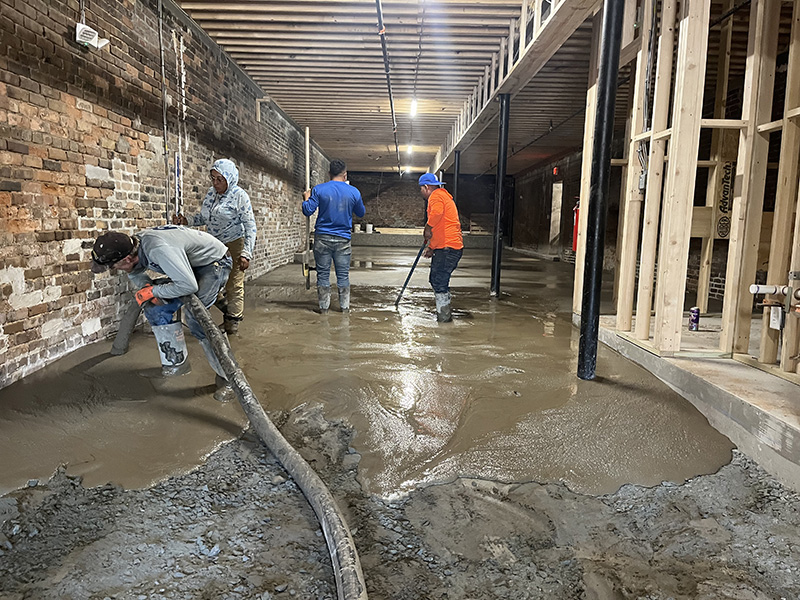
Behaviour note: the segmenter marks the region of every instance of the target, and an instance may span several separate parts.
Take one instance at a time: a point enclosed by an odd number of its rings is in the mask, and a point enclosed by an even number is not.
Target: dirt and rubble
[[[351,313],[314,314],[315,292],[303,289],[291,264],[249,284],[247,318],[233,345],[239,363],[270,416],[331,489],[352,529],[371,600],[453,599],[646,599],[763,600],[799,598],[800,499],[742,454],[690,404],[649,373],[602,346],[598,358],[599,380],[584,383],[575,378],[576,335],[569,308],[570,270],[517,255],[506,262],[504,298],[487,303],[484,286],[488,256],[468,255],[456,271],[456,322],[440,328],[431,315],[432,300],[421,273],[396,310],[390,282],[404,279],[409,255],[382,250],[354,263]],[[328,547],[310,506],[272,454],[246,429],[247,420],[237,403],[221,405],[211,398],[213,375],[195,341],[189,340],[192,374],[161,382],[138,376],[157,360],[152,338],[138,331],[126,356],[109,356],[110,340],[81,349],[0,391],[0,522],[0,599],[336,599]]]
[[[344,422],[328,422],[319,405],[271,415],[283,432],[326,481],[348,519],[360,556],[371,599],[610,598],[748,600],[799,597],[800,500],[740,453],[717,473],[697,477],[681,485],[669,483],[650,488],[626,484],[616,493],[598,496],[573,493],[564,484],[502,483],[466,478],[422,488],[391,501],[363,493],[355,475],[360,457],[351,446],[353,430]],[[143,490],[125,490],[112,484],[88,489],[60,469],[49,482],[33,483],[0,499],[0,598],[11,600],[68,598],[97,599],[295,598],[334,599],[336,594],[327,547],[318,524],[302,493],[258,440],[248,433],[215,451],[199,469]]]

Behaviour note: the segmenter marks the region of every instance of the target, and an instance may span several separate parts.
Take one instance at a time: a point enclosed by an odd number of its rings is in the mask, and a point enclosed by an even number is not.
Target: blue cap
[[[426,173],[419,177],[419,186],[432,185],[444,185],[444,182],[439,181],[434,174],[430,173]]]

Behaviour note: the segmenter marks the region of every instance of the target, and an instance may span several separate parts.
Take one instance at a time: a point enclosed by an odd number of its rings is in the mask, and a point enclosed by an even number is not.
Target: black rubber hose
[[[319,477],[297,451],[293,448],[272,423],[249,386],[243,373],[236,362],[229,344],[213,321],[207,310],[195,295],[181,297],[185,306],[202,326],[229,382],[231,382],[239,400],[251,424],[262,441],[292,477],[307,499],[321,524],[332,562],[339,600],[367,600],[367,593],[362,570],[352,537],[344,518],[331,493]]]

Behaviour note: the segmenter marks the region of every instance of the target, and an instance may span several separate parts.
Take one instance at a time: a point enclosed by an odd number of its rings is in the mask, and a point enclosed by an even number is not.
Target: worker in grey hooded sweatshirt
[[[182,304],[180,297],[194,293],[208,309],[214,304],[226,283],[233,264],[226,245],[208,233],[173,225],[167,225],[144,230],[132,236],[121,232],[111,231],[97,237],[92,250],[92,272],[99,273],[111,267],[127,273],[130,280],[139,288],[135,295],[153,329],[160,352],[163,376],[168,377],[187,373],[191,370],[181,322],[175,320],[175,314]],[[220,401],[228,401],[234,397],[234,393],[199,322],[187,310],[186,319],[190,331],[200,342],[216,375],[217,390],[213,396]],[[166,275],[170,282],[155,284],[148,274],[147,270]]]
[[[225,293],[217,303],[224,316],[223,327],[227,334],[236,334],[244,313],[244,287],[245,273],[252,260],[257,233],[255,218],[249,196],[239,185],[239,172],[233,161],[226,159],[219,159],[213,163],[210,173],[212,183],[202,203],[199,213],[186,216],[180,213],[173,215],[172,222],[179,225],[206,226],[207,232],[226,244],[232,256],[233,266],[225,288]]]

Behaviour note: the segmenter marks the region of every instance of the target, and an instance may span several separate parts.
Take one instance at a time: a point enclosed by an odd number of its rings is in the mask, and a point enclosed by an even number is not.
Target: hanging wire
[[[165,168],[165,222],[170,223],[169,213],[171,206],[170,181],[169,158],[168,142],[167,137],[168,132],[167,125],[167,82],[165,72],[165,66],[163,36],[163,1],[159,0],[158,5],[158,16],[159,44],[161,68],[163,135],[163,144]]]
[[[642,132],[650,131],[651,127],[652,110],[650,106],[651,91],[653,82],[652,77],[654,69],[655,55],[655,50],[657,42],[657,2],[653,0],[649,35],[644,94],[643,105],[643,123]],[[649,140],[641,140],[637,146],[637,154],[643,173],[647,173],[649,162]],[[643,31],[641,35],[645,35]]]
[[[423,0],[419,0],[418,27],[418,47],[415,59],[414,78],[413,83],[412,102],[417,102],[417,86],[419,71],[419,67],[422,51],[422,46],[425,12],[425,8]],[[413,142],[413,119],[411,119],[409,137],[409,147]]]
[[[721,23],[738,11],[743,8],[751,4],[751,0],[745,0],[745,1],[735,6],[721,15],[719,18],[709,24],[709,29],[713,28],[717,25]]]
[[[395,146],[397,163],[398,174],[402,177],[402,171],[397,129],[397,123],[394,105],[393,97],[390,74],[390,67],[386,37],[385,26],[383,20],[383,16],[381,0],[376,0],[376,4],[378,20],[378,34],[381,38],[381,42],[389,100]]]

